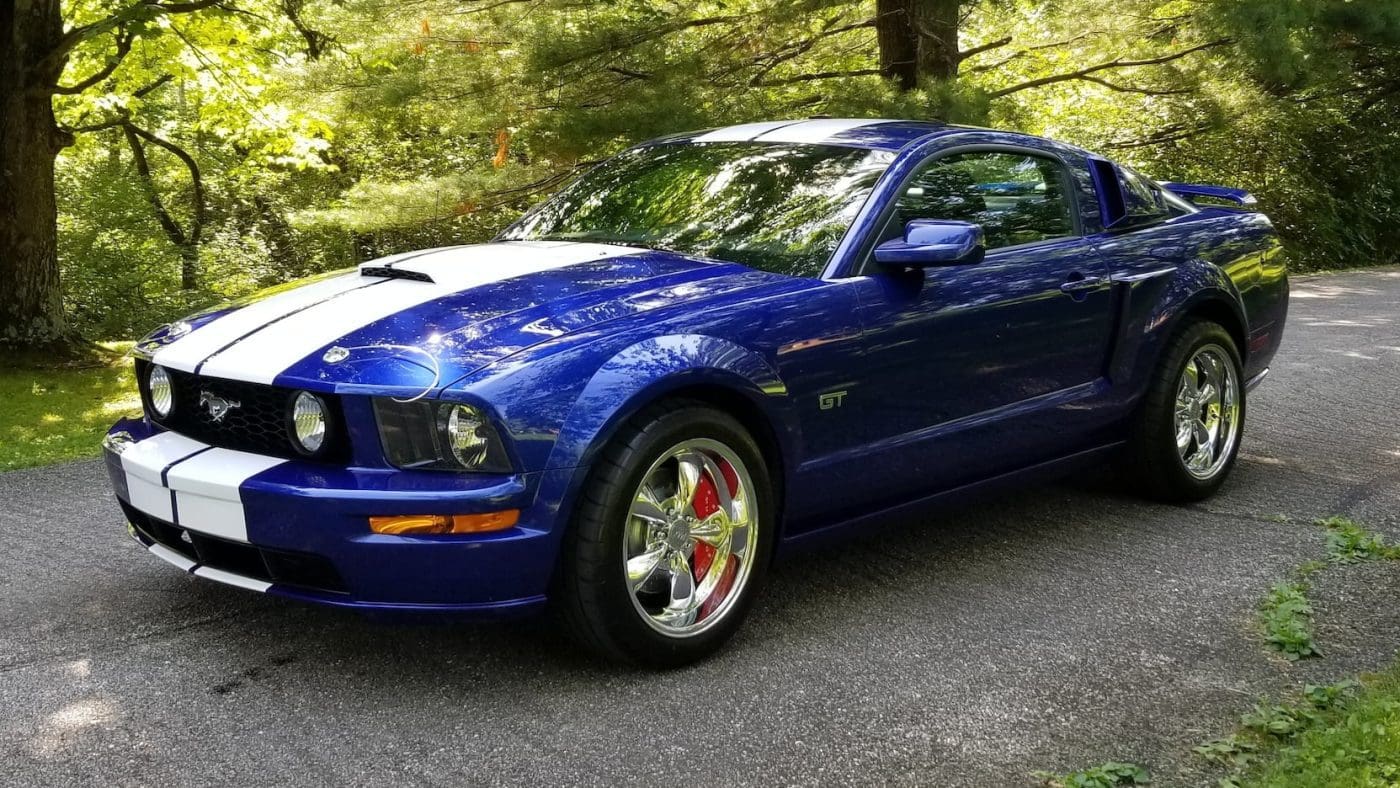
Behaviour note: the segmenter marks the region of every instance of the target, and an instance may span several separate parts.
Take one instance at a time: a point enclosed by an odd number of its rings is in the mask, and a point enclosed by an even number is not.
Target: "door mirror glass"
[[[875,248],[874,257],[879,264],[894,267],[927,267],[977,264],[985,257],[985,241],[983,227],[967,222],[917,219],[907,223],[903,238],[884,242]]]

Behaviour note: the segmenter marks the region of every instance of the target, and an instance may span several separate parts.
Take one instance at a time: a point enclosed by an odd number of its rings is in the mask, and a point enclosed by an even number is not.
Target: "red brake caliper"
[[[698,611],[697,620],[703,620],[723,601],[731,589],[737,573],[738,559],[731,554],[727,559],[722,574],[711,593]],[[719,510],[718,496],[714,481],[708,474],[702,477],[697,485],[694,507],[696,518],[702,520]],[[693,572],[697,583],[702,580],[710,569],[716,553],[715,548],[703,542],[696,542],[693,560]],[[722,458],[716,458],[729,491],[738,490],[738,478],[731,465]]]
[[[702,474],[697,483],[693,504],[694,515],[699,520],[703,520],[719,510],[718,495],[714,482],[708,474]],[[715,548],[705,542],[697,541],[694,549],[692,566],[694,579],[698,583],[706,576],[716,552]]]

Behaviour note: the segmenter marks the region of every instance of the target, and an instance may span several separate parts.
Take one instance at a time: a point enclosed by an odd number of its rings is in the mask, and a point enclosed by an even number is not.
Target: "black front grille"
[[[347,592],[343,581],[332,563],[323,557],[314,554],[265,548],[205,535],[149,516],[122,501],[124,513],[144,544],[158,543],[201,565],[266,582],[299,587],[328,593],[343,594]]]
[[[333,462],[343,462],[348,459],[349,448],[345,438],[344,421],[338,397],[321,395],[328,407],[329,420],[325,447],[315,457],[306,457],[294,446],[289,428],[288,414],[292,400],[299,391],[290,388],[201,376],[166,368],[172,382],[174,403],[170,415],[163,419],[156,417],[148,406],[147,411],[156,422],[168,429],[213,446],[272,456]],[[216,421],[208,403],[212,397],[235,404]],[[149,362],[139,361],[137,368],[138,378],[145,383]]]

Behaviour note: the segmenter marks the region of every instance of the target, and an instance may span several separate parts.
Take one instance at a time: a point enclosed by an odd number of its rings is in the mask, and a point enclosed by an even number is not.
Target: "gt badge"
[[[841,407],[848,392],[844,390],[839,391],[823,393],[819,395],[819,410],[829,410]]]

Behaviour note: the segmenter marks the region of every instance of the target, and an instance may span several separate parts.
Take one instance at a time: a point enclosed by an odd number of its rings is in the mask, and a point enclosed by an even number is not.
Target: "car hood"
[[[394,256],[284,287],[164,327],[138,343],[138,352],[163,366],[212,377],[331,390],[342,387],[413,388],[424,390],[447,384],[487,364],[540,343],[638,313],[750,287],[775,277],[737,264],[710,261],[667,252],[600,244],[563,242],[502,242],[428,250]]]

